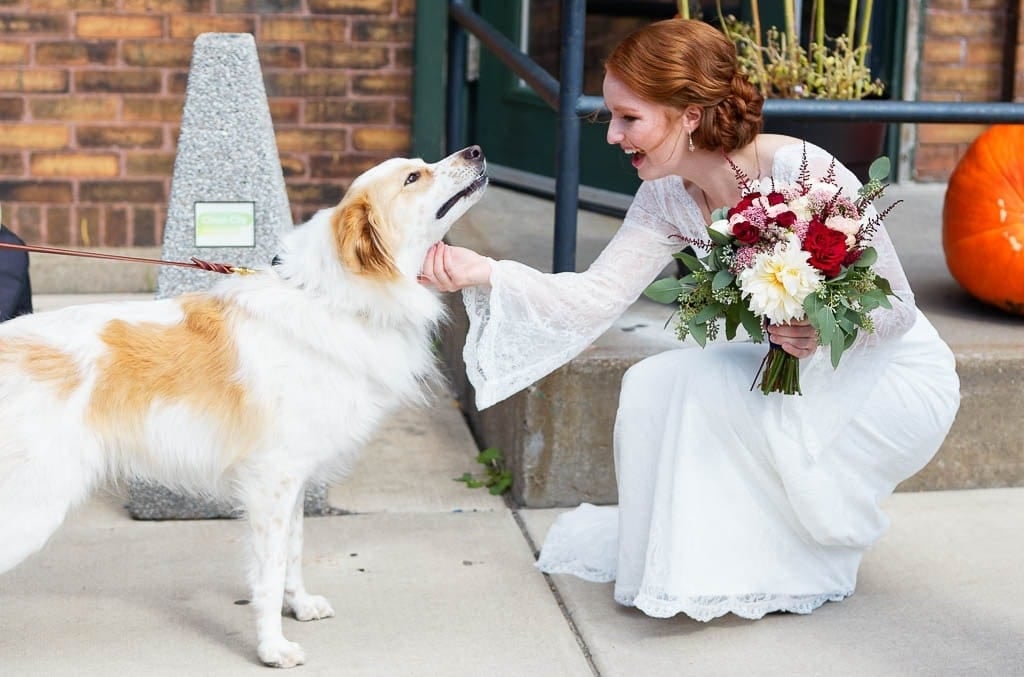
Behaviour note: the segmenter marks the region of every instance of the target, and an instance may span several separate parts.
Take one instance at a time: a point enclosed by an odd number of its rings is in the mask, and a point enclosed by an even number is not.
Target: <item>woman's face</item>
[[[673,108],[649,102],[637,96],[616,76],[607,71],[603,84],[604,103],[611,113],[606,139],[609,144],[618,145],[630,156],[632,164],[641,179],[650,180],[673,174],[683,153],[687,150],[687,137],[680,113]]]

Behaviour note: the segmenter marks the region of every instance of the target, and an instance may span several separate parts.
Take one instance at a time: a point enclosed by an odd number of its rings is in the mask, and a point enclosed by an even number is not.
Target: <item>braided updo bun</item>
[[[619,79],[638,96],[648,101],[682,110],[691,104],[700,107],[705,111],[700,124],[691,137],[695,146],[706,149],[721,149],[727,152],[743,147],[755,139],[762,126],[763,96],[739,71],[734,44],[722,32],[706,23],[695,20],[670,19],[649,24],[633,32],[619,43],[605,62],[605,69]]]

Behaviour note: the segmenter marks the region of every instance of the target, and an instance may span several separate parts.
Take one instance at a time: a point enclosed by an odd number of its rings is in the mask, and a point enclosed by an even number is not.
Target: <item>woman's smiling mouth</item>
[[[625,154],[630,157],[631,163],[634,168],[638,168],[643,162],[646,156],[646,155],[643,151],[635,149],[624,149]]]

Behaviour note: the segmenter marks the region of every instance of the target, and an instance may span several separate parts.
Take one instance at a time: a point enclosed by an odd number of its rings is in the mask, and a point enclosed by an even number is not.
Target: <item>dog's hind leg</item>
[[[305,589],[302,572],[303,542],[304,493],[300,492],[293,509],[288,540],[288,559],[284,595],[284,606],[300,621],[318,620],[333,617],[335,613],[327,599],[321,596],[309,594]]]
[[[282,630],[282,613],[288,554],[288,535],[293,507],[300,496],[303,484],[298,478],[274,476],[269,473],[255,475],[244,484],[243,499],[246,505],[250,527],[253,562],[250,568],[250,580],[257,627],[257,650],[260,660],[267,665],[277,667],[293,667],[305,663],[304,653],[300,645],[285,639]]]

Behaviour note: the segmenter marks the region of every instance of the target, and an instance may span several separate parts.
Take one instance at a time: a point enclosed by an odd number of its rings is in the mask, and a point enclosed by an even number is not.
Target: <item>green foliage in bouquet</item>
[[[684,252],[674,254],[691,272],[680,279],[666,278],[653,282],[644,292],[647,297],[662,303],[678,303],[675,331],[681,341],[690,336],[703,348],[708,340],[716,340],[723,322],[726,340],[734,340],[741,325],[755,343],[764,342],[763,317],[752,310],[737,276],[736,255],[743,245],[734,235],[709,227],[707,231],[710,242],[696,244],[710,252],[700,257]],[[880,307],[892,308],[888,296],[895,296],[888,281],[875,273],[872,267],[877,260],[875,248],[861,244],[870,238],[877,227],[897,202],[861,225],[851,262],[840,267],[838,274],[822,279],[802,301],[803,315],[817,331],[820,345],[829,346],[833,368],[838,366],[843,352],[854,343],[860,330],[872,332],[874,328],[870,312]],[[762,392],[799,393],[798,360],[778,349],[773,349],[766,360]],[[856,205],[860,213],[885,190],[882,181],[890,174],[889,158],[877,158],[869,169],[869,181],[859,189]],[[728,218],[728,208],[719,208],[712,213],[712,223]]]

